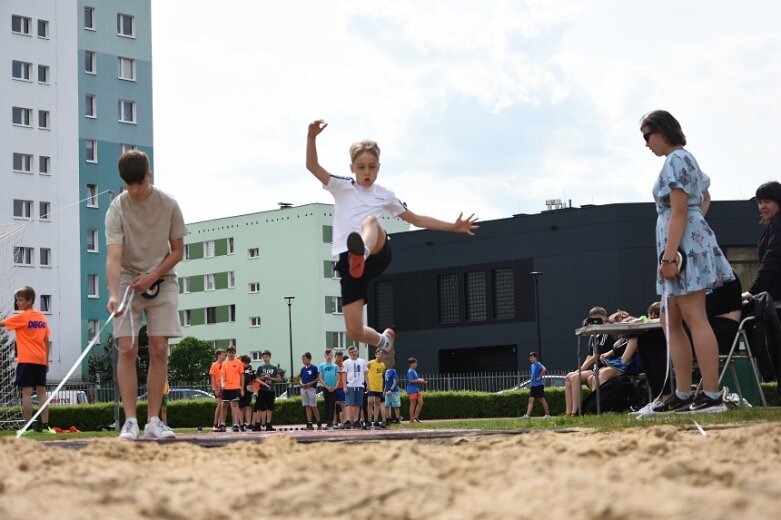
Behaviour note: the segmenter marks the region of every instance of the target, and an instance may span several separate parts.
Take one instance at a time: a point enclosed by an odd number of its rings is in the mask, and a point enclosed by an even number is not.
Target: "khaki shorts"
[[[178,337],[182,335],[178,310],[178,297],[179,291],[176,277],[167,275],[159,287],[159,291],[156,297],[149,299],[143,297],[138,293],[134,294],[131,306],[133,317],[134,334],[137,338],[142,325],[141,316],[143,312],[147,326],[147,336],[152,337]],[[114,318],[113,322],[114,338],[131,337],[131,324],[130,313],[126,310],[122,315]],[[123,273],[120,279],[118,297],[122,298],[126,288],[133,279],[129,276]]]

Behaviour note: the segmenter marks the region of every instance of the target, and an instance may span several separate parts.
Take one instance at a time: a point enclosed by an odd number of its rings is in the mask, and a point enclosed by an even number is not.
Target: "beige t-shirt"
[[[151,194],[144,201],[134,201],[126,191],[122,193],[112,201],[105,218],[106,245],[123,245],[121,265],[123,274],[134,276],[152,271],[159,265],[170,251],[169,241],[184,238],[187,231],[181,211],[176,200],[153,186]],[[175,275],[173,268],[166,276]]]

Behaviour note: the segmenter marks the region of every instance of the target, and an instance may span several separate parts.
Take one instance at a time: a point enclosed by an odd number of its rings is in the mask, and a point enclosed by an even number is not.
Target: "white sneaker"
[[[125,440],[138,440],[139,428],[137,420],[134,418],[130,418],[125,421],[118,439]]]
[[[546,419],[551,417],[551,416],[546,414],[543,418]]]
[[[640,409],[636,411],[627,413],[630,415],[634,415],[639,419],[652,414],[655,413],[654,410],[657,406],[661,406],[662,402],[661,400],[657,400],[649,403]]]
[[[529,415],[526,414],[522,416],[521,419],[530,419]]]
[[[158,439],[175,438],[175,432],[169,428],[157,417],[152,417],[147,423],[144,429],[144,439]]]

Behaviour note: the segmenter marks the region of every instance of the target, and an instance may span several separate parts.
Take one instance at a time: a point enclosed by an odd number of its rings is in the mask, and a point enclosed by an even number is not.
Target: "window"
[[[51,212],[51,202],[39,201],[39,220],[46,221],[50,220]]]
[[[49,22],[46,20],[41,20],[39,19],[37,23],[37,37],[42,38],[49,39]]]
[[[118,13],[117,16],[117,34],[121,36],[130,37],[135,37],[135,31],[134,16]]]
[[[44,84],[49,84],[49,66],[43,65],[38,65],[38,82]]]
[[[31,18],[17,15],[12,15],[12,32],[17,34],[30,35],[31,23]]]
[[[38,110],[38,127],[41,129],[50,129],[50,111]]]
[[[120,145],[121,155],[129,151],[134,151],[138,149],[137,145],[127,144],[122,144]]]
[[[118,57],[118,78],[123,80],[136,81],[136,63],[135,59],[128,58],[124,57]]]
[[[458,274],[453,273],[451,274],[440,275],[437,277],[438,297],[438,318],[440,324],[459,323],[459,303]]]
[[[228,321],[231,322],[235,322],[236,320],[236,308],[235,304],[230,304],[228,307]]]
[[[18,265],[29,266],[33,266],[33,258],[34,252],[33,248],[29,247],[14,247],[14,264]]]
[[[342,314],[343,312],[342,297],[332,297],[332,313],[335,314]]]
[[[97,106],[96,95],[92,94],[85,94],[85,117],[93,118],[97,118]]]
[[[337,269],[337,265],[338,261],[333,261],[332,259],[331,264],[331,278],[335,280],[339,280],[340,279],[340,275],[338,270]]]
[[[493,273],[494,315],[494,319],[515,319],[515,302],[514,279],[514,272],[512,268],[495,269]]]
[[[466,321],[483,321],[487,319],[487,310],[486,293],[487,289],[486,285],[486,273],[483,271],[465,272],[465,285]]]
[[[342,349],[346,348],[346,332],[331,332],[332,336],[333,348]]]
[[[99,274],[87,274],[87,296],[90,298],[99,298]]]
[[[12,77],[13,79],[29,81],[31,80],[31,75],[32,65],[31,63],[14,60],[12,60]]]
[[[191,310],[187,309],[189,310],[184,310],[183,315],[184,326],[191,326],[192,320],[192,314]]]
[[[12,107],[12,122],[14,125],[30,127],[32,118],[32,109],[20,107]]]
[[[39,174],[49,175],[51,172],[51,158],[47,156],[39,156]]]
[[[205,310],[205,323],[208,324],[215,324],[216,322],[216,307],[207,307]]]
[[[228,239],[227,237],[227,254],[229,255],[234,254],[235,251],[234,246],[234,239],[233,237],[229,237]]]
[[[84,28],[88,30],[95,30],[94,21],[94,13],[95,9],[92,7],[84,7]]]
[[[249,292],[252,293],[256,293],[260,292],[260,283],[258,282],[253,282],[249,283]]]
[[[33,201],[23,200],[13,199],[13,214],[14,218],[30,219],[32,213]]]
[[[374,283],[375,297],[375,325],[381,329],[393,326],[394,322],[394,310],[393,285],[393,281],[380,281]]]
[[[32,173],[32,168],[33,157],[31,154],[13,153],[13,170],[19,172]]]
[[[211,258],[215,256],[215,245],[214,241],[206,241],[205,240],[203,250],[204,248],[204,258]]]
[[[124,100],[118,100],[118,118],[120,122],[129,123],[136,123],[136,104],[134,101]]]
[[[254,361],[258,361],[262,360],[262,351],[251,351],[249,355],[250,355],[252,360]]]
[[[228,272],[227,273],[227,288],[231,289],[235,287],[235,273],[234,271],[230,271]]]
[[[100,329],[98,320],[88,320],[87,335],[90,342],[99,334]]]
[[[97,185],[93,184],[87,184],[86,196],[87,200],[87,207],[93,207],[98,208],[98,196]]]
[[[47,267],[51,266],[51,248],[40,248],[39,255],[39,265],[42,267]]]
[[[249,249],[248,250],[248,254],[249,258],[258,258],[259,256],[259,248],[251,248]]]
[[[96,74],[96,53],[93,51],[85,51],[85,62],[84,69],[86,73],[91,74]]]
[[[186,261],[190,260],[190,246],[189,244],[185,244],[184,249],[184,260]]]
[[[40,307],[40,311],[44,313],[51,313],[51,295],[41,294],[39,302]]]
[[[323,225],[322,228],[323,242],[326,243],[332,243],[333,241],[333,226],[329,225]]]
[[[207,291],[214,291],[215,289],[215,283],[214,274],[208,274],[204,275],[204,290]]]
[[[93,228],[87,230],[87,252],[98,252],[99,248],[98,235],[98,230]]]
[[[256,328],[261,326],[261,317],[259,316],[254,316],[249,318],[250,322],[250,327],[252,327]]]
[[[97,141],[93,139],[86,139],[85,142],[85,159],[87,162],[98,163],[97,146]]]
[[[183,293],[188,294],[191,292],[191,286],[190,279],[189,277],[185,277],[181,279],[182,283],[182,289]]]

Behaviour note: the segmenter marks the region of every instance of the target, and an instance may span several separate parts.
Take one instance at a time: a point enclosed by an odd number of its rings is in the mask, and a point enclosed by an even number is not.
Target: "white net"
[[[14,334],[0,327],[0,429],[18,429],[24,422],[20,405],[20,394],[15,385],[15,372],[16,364],[15,359]],[[18,257],[28,253],[20,248],[21,240],[27,222],[0,224],[0,318],[6,317],[14,313],[15,267],[15,263],[20,263],[25,259]]]

